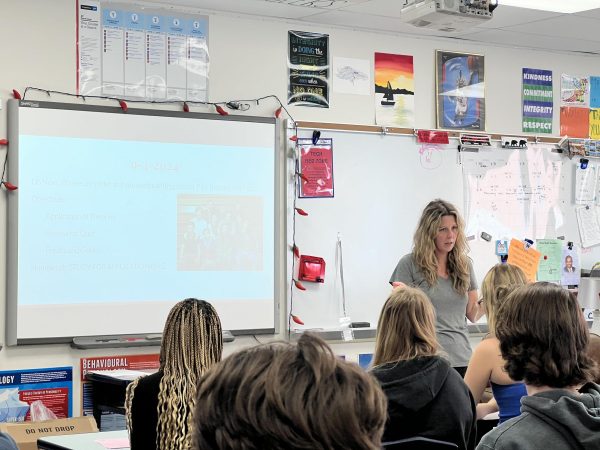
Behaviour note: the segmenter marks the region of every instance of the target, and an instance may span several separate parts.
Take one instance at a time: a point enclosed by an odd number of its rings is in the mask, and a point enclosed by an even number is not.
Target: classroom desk
[[[93,415],[99,430],[101,429],[101,422],[102,412],[110,412],[125,415],[125,403],[126,389],[131,381],[103,375],[96,373],[86,373],[86,380],[92,383],[93,391]]]
[[[95,441],[97,440],[112,439],[119,439],[128,438],[127,430],[118,430],[120,431],[97,432],[57,436],[50,436],[39,438],[37,442],[39,450],[107,450],[104,446]],[[124,448],[129,450],[129,447]]]

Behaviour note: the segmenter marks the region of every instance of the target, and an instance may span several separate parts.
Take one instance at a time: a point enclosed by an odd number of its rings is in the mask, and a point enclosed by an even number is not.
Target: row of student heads
[[[205,449],[260,449],[279,448],[302,449],[350,448],[379,449],[386,417],[386,398],[375,379],[356,365],[336,357],[328,346],[316,336],[305,334],[296,344],[280,343],[261,345],[240,351],[221,361],[222,345],[220,321],[215,310],[207,301],[188,299],[173,307],[166,323],[161,351],[162,376],[159,398],[158,449],[174,448],[172,442],[189,442],[190,448]],[[576,386],[594,378],[595,365],[587,352],[589,334],[576,298],[559,286],[544,282],[527,284],[521,269],[508,265],[497,265],[488,272],[482,284],[483,298],[510,377],[530,385],[557,388]],[[424,293],[414,288],[394,289],[383,306],[379,320],[373,365],[441,354],[435,335],[435,311]]]

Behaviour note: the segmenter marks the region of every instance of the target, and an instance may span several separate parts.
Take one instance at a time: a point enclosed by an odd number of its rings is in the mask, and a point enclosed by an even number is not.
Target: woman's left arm
[[[466,308],[466,317],[473,323],[477,322],[484,314],[483,308],[481,306],[478,302],[477,290],[468,291],[468,300]]]

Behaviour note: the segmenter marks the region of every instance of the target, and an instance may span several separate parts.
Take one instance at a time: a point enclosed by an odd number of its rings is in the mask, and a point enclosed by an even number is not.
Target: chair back
[[[382,444],[382,449],[387,450],[444,450],[459,449],[458,445],[449,442],[443,441],[422,437],[413,437],[400,440],[388,442]]]

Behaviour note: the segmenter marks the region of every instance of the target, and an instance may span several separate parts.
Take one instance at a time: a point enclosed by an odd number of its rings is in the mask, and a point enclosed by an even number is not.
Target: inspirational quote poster
[[[328,48],[329,36],[325,34],[296,31],[288,31],[288,38],[289,51],[288,56],[288,104],[293,104],[301,106],[329,107],[329,52]]]

